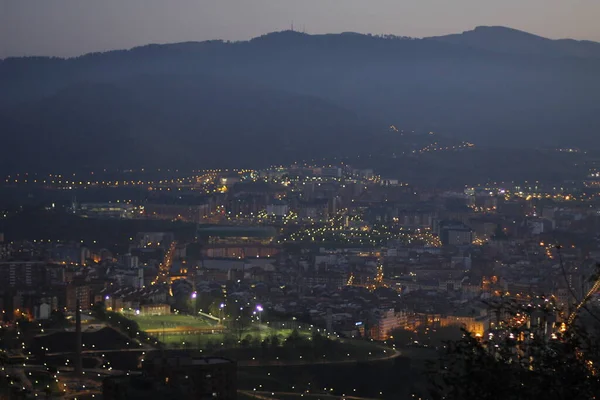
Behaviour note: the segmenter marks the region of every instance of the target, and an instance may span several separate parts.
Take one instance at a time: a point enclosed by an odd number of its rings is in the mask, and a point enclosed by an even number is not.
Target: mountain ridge
[[[566,42],[584,44],[590,44],[596,46],[600,46],[600,42],[592,40],[567,38],[552,39],[547,37],[511,27],[499,25],[478,25],[472,29],[457,33],[442,35],[419,37],[400,36],[392,34],[369,34],[347,31],[337,33],[311,34],[297,31],[287,30],[269,32],[252,38],[241,40],[227,40],[215,39],[198,41],[190,40],[180,42],[158,43],[151,43],[120,49],[114,49],[103,51],[93,51],[74,56],[67,57],[51,56],[29,55],[25,56],[13,56],[0,58],[0,63],[5,60],[16,59],[53,59],[68,60],[77,59],[83,57],[116,52],[124,52],[152,47],[177,47],[187,45],[226,43],[236,44],[263,40],[275,37],[312,37],[335,36],[360,36],[374,38],[390,39],[394,38],[412,40],[434,40],[447,41],[452,38],[463,37],[466,35],[474,35],[494,33],[498,35],[517,35],[523,37],[533,38],[551,42]]]
[[[243,42],[211,41],[145,46],[66,59],[37,57],[6,59],[0,63],[0,131],[5,138],[28,138],[32,148],[43,142],[35,152],[41,155],[48,146],[48,134],[59,135],[65,131],[77,139],[81,132],[90,132],[100,141],[100,131],[93,128],[94,124],[125,132],[124,137],[142,138],[145,129],[169,129],[169,118],[180,124],[179,139],[183,145],[197,143],[197,134],[210,139],[211,129],[199,130],[205,120],[213,123],[222,139],[241,140],[239,121],[252,120],[252,133],[257,141],[272,140],[279,143],[275,155],[283,161],[296,161],[300,158],[365,151],[370,140],[377,149],[387,147],[386,136],[371,136],[378,128],[393,124],[407,130],[443,132],[457,140],[467,140],[479,146],[559,146],[599,148],[600,105],[600,59],[593,56],[580,57],[570,41],[555,41],[508,28],[484,27],[458,35],[422,39],[388,36],[383,37],[353,33],[313,35],[289,31],[273,33]],[[175,93],[179,93],[203,104],[204,119]],[[112,159],[126,157],[127,150],[138,157],[134,146],[125,151],[108,146],[105,150],[116,152]],[[179,85],[182,79],[200,93],[196,98]],[[124,103],[129,91],[145,92],[136,101]],[[106,94],[96,86],[90,92],[85,85],[119,86]],[[180,160],[179,150],[165,145],[175,163]],[[229,164],[237,157],[224,151],[223,159],[212,160]],[[99,110],[110,109],[105,119],[93,112],[96,100]],[[63,104],[54,117],[43,110],[54,107],[54,103]],[[176,101],[162,105],[163,93],[170,93]],[[112,109],[111,98],[126,111]],[[26,143],[18,142],[19,151],[27,152]],[[68,109],[79,110],[79,118],[69,114]],[[251,93],[256,93],[258,102],[247,100]],[[311,138],[315,146],[312,150],[304,138]],[[14,159],[17,153],[6,150],[7,157]],[[298,151],[279,151],[297,145]],[[210,103],[209,89],[218,102]],[[78,109],[84,99],[89,109]],[[478,40],[492,35],[494,41]],[[35,121],[34,128],[27,124],[27,119]],[[151,80],[164,80],[163,87]],[[231,97],[218,97],[224,90]],[[139,150],[154,154],[152,148]],[[16,122],[13,115],[24,115]],[[227,100],[239,105],[231,108]],[[45,126],[39,115],[47,117]],[[342,132],[353,132],[347,138]]]
[[[588,40],[577,40],[568,38],[552,39],[517,29],[501,26],[478,26],[473,29],[461,33],[429,37],[423,39],[470,46],[480,49],[527,55],[573,57],[587,57],[600,58],[600,43]]]

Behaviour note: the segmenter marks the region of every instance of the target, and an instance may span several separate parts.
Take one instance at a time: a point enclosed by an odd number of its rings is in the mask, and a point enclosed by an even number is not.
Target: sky
[[[0,0],[0,59],[11,56],[38,55],[69,57],[91,52],[128,48],[151,43],[164,43],[215,39],[244,40],[270,32],[289,29],[293,20],[294,28],[311,33],[334,33],[347,31],[420,37],[462,32],[480,25],[503,25],[552,38],[570,38],[600,41],[600,0],[166,0]]]

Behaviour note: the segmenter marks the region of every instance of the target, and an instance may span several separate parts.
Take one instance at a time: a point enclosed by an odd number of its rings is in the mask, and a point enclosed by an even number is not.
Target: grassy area
[[[187,315],[169,314],[171,315],[149,316],[132,315],[127,317],[138,323],[140,329],[144,331],[154,329],[186,327],[196,328],[216,325],[216,321],[203,317],[196,317]]]
[[[159,331],[153,335],[168,347],[182,349],[189,348],[202,349],[208,354],[213,354],[232,358],[241,361],[251,361],[256,360],[278,362],[309,362],[366,361],[381,358],[393,354],[393,350],[378,343],[347,339],[327,338],[323,336],[318,336],[318,343],[313,342],[312,332],[308,330],[298,330],[293,342],[286,341],[294,331],[290,329],[282,329],[274,328],[264,325],[250,327],[241,333],[232,331],[225,333],[167,333],[163,335],[160,331],[164,323],[166,327],[191,326],[209,326],[209,321],[189,316],[171,315],[169,316],[143,317],[137,316],[133,318],[139,324],[141,329],[155,329]],[[277,336],[276,342],[272,339]]]
[[[160,341],[165,343],[169,346],[176,347],[183,347],[204,348],[210,342],[217,348],[223,343],[226,335],[223,333],[215,333],[213,334],[164,334],[164,338],[162,334],[156,334],[156,336]],[[292,333],[292,329],[276,329],[265,327],[261,329],[250,329],[242,333],[242,339],[249,335],[256,340],[263,340],[276,334],[282,341]],[[300,335],[308,337],[310,333],[301,331]]]
[[[187,344],[187,346],[194,348],[204,348],[210,342],[215,343],[219,343],[223,342],[224,337],[224,333],[216,333],[214,334],[185,334],[181,335],[175,334],[167,334],[163,336],[162,334],[156,334],[156,336],[160,341],[164,343],[169,347],[177,347],[186,346],[183,344]]]

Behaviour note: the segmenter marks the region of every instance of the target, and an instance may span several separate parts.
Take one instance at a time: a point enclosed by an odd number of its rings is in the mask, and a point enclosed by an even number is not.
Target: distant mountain
[[[289,31],[278,32],[241,42],[212,41],[143,46],[129,50],[92,54],[70,59],[35,57],[0,60],[0,135],[16,150],[1,149],[9,161],[36,150],[41,161],[54,148],[57,161],[77,163],[106,162],[128,158],[132,162],[188,162],[191,149],[200,148],[203,160],[228,165],[264,160],[292,161],[301,158],[389,148],[389,135],[374,135],[392,124],[407,130],[442,133],[483,146],[548,147],[555,146],[600,147],[600,58],[594,56],[598,43],[551,40],[506,28],[490,27],[444,37],[421,39],[370,36],[355,33],[312,35]],[[55,143],[73,143],[60,148]]]
[[[45,99],[18,107],[0,114],[0,125],[3,129],[3,144],[0,148],[0,170],[62,171],[80,167],[94,168],[111,167],[127,168],[137,166],[195,168],[262,166],[311,158],[347,154],[364,145],[374,126],[359,118],[353,113],[319,99],[286,93],[248,83],[198,75],[142,75],[131,79],[106,83],[90,83],[73,85]]]
[[[553,40],[522,31],[500,26],[480,26],[472,30],[457,34],[427,38],[427,39],[491,51],[532,56],[567,57],[600,58],[600,43],[589,41],[581,41],[570,39],[563,39]]]

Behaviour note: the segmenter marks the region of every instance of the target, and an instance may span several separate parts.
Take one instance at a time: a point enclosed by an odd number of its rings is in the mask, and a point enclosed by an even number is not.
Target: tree
[[[270,347],[270,343],[269,338],[265,338],[260,344],[262,356],[265,358],[268,356]]]
[[[216,300],[215,300],[209,305],[208,310],[209,314],[213,315],[214,317],[221,318],[221,314],[223,311],[221,307],[221,304],[225,304],[224,303],[222,299],[218,299]]]
[[[224,336],[223,341],[223,345],[227,348],[235,347],[238,341],[240,341],[242,340],[233,335],[228,333],[227,332]]]
[[[249,307],[230,307],[234,310],[231,313],[230,327],[232,331],[237,335],[238,340],[241,340],[242,336],[247,330],[251,322],[251,313]]]
[[[292,347],[297,346],[302,343],[303,339],[299,333],[297,329],[294,329],[287,338],[286,337],[285,344],[286,346],[290,346]]]
[[[319,358],[322,354],[327,353],[330,349],[332,344],[330,339],[324,336],[318,332],[313,332],[311,336],[311,341],[312,353],[314,358]]]
[[[278,336],[279,335],[273,334],[270,339],[271,345],[274,348],[276,348],[280,346],[281,342]]]
[[[413,331],[406,329],[399,328],[393,330],[389,335],[394,338],[392,339],[395,344],[401,346],[405,346],[414,342],[418,336]]]
[[[453,341],[460,340],[463,335],[462,329],[458,326],[448,326],[444,327],[438,327],[434,329],[430,329],[428,334],[429,338],[429,345],[435,347],[440,347],[444,345],[449,341]]]
[[[97,302],[91,307],[92,314],[95,318],[99,320],[104,321],[106,320],[106,308],[104,302]]]
[[[240,342],[241,347],[246,348],[250,346],[252,342],[253,338],[252,335],[248,334]]]
[[[50,321],[52,325],[52,326],[62,328],[66,327],[70,325],[69,321],[66,319],[65,315],[62,311],[58,310],[54,310],[51,312]]]
[[[265,341],[261,341],[260,336],[261,335],[256,335],[252,337],[251,346],[253,348],[258,348],[262,346],[264,342]]]
[[[570,399],[593,399],[595,394],[600,393],[600,383],[594,371],[598,364],[582,353],[581,346],[583,342],[578,339],[568,338],[563,342],[548,344],[541,340],[535,340],[526,344],[518,344],[503,340],[499,342],[481,341],[467,334],[464,339],[450,345],[438,371],[434,393],[449,400],[501,399],[518,400],[543,398],[555,400]]]
[[[600,390],[600,348],[598,344],[598,334],[591,333],[581,324],[568,325],[561,333],[545,334],[546,324],[543,318],[543,307],[550,309],[555,306],[543,299],[532,305],[521,305],[506,301],[496,306],[508,317],[504,320],[484,338],[478,338],[465,331],[462,340],[448,342],[447,348],[438,363],[432,364],[429,372],[432,385],[431,395],[449,400],[510,400],[541,399],[556,400],[579,399],[595,399]],[[534,325],[541,314],[542,322]]]

